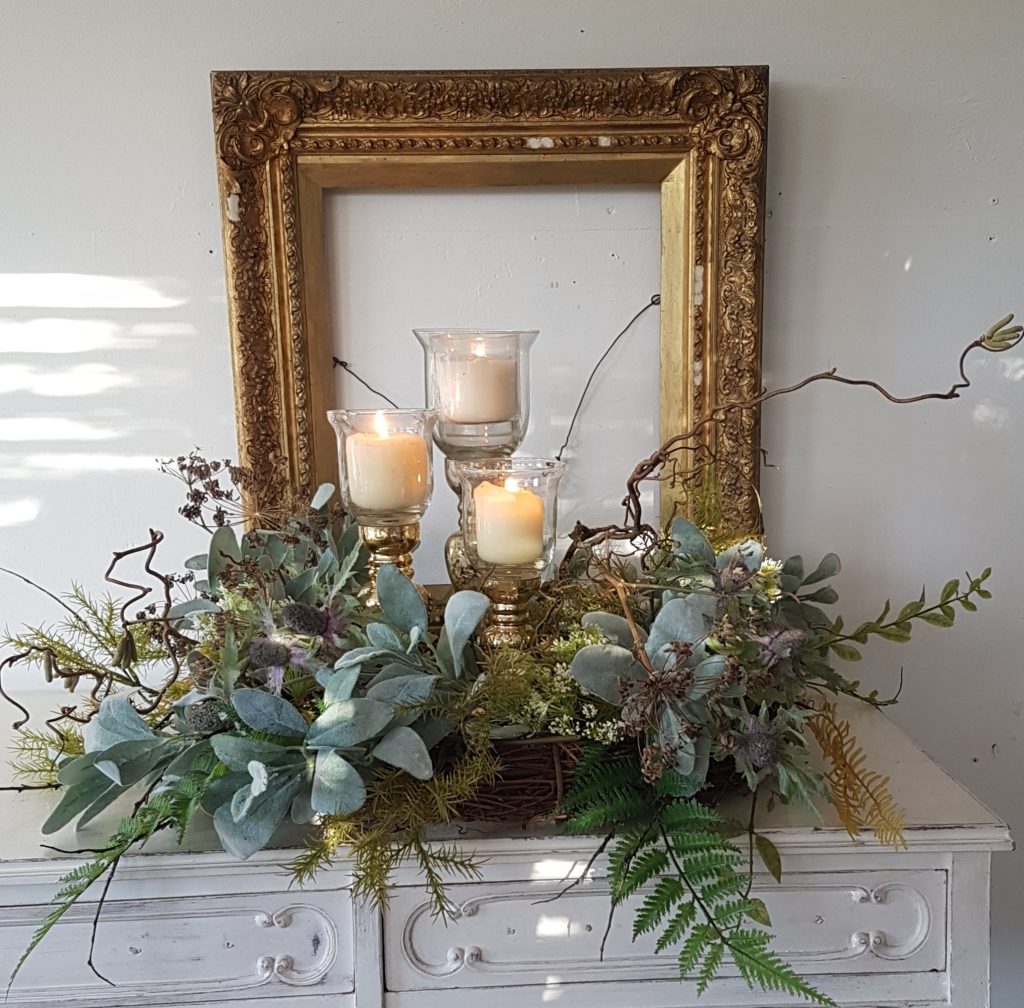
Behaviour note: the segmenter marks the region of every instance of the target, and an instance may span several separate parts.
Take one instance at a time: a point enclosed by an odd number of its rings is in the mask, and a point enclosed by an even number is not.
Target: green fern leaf
[[[696,919],[697,911],[695,903],[691,902],[686,902],[681,904],[676,912],[669,921],[665,930],[656,943],[656,951],[660,952],[681,940]]]
[[[635,916],[633,931],[634,941],[641,935],[652,931],[659,926],[672,909],[675,904],[681,902],[686,894],[686,890],[682,881],[677,876],[667,876],[659,880],[654,889],[645,899]]]
[[[667,854],[663,849],[653,848],[644,851],[632,859],[624,875],[614,889],[614,897],[616,902],[620,902],[626,899],[654,878],[668,869],[669,865],[669,859]]]
[[[699,972],[697,982],[697,990],[699,995],[703,995],[717,974],[723,960],[726,949],[724,942],[718,941],[709,947]]]
[[[834,1001],[805,982],[788,966],[766,947],[769,939],[766,932],[747,929],[738,929],[730,934],[729,951],[742,977],[752,989],[756,983],[763,990],[780,992],[802,997],[813,1003],[835,1007]]]
[[[711,926],[706,924],[699,924],[692,928],[678,955],[679,968],[681,978],[691,974],[702,957],[707,953],[709,945],[715,937],[715,933]]]

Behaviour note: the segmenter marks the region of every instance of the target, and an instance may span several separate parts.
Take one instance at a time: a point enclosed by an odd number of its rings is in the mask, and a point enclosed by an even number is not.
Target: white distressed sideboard
[[[546,901],[584,870],[594,843],[564,837],[468,833],[462,842],[485,859],[483,880],[453,882],[450,892],[459,914],[447,927],[432,918],[414,869],[399,872],[389,909],[382,913],[353,901],[345,861],[320,874],[314,887],[295,889],[283,867],[292,856],[286,846],[239,863],[217,850],[211,834],[197,831],[181,852],[157,837],[150,852],[124,859],[98,925],[95,964],[112,985],[96,977],[85,964],[95,904],[84,903],[72,910],[32,955],[10,992],[8,1004],[25,1008],[111,1008],[222,1005],[232,1008],[536,1008],[717,1008],[793,1004],[791,999],[750,991],[734,973],[716,982],[698,1001],[693,983],[677,981],[673,956],[654,954],[652,943],[631,944],[629,909],[616,915],[602,963],[597,954],[607,918],[607,893],[600,861],[587,879],[555,901]],[[844,1007],[983,1008],[988,1004],[989,869],[991,852],[1012,848],[1006,826],[923,754],[883,716],[865,707],[847,710],[874,766],[893,774],[893,790],[908,812],[907,850],[882,849],[871,839],[852,842],[826,808],[821,818],[778,807],[760,823],[783,854],[783,882],[759,874],[755,889],[771,910],[779,953]],[[39,848],[38,826],[54,799],[45,793],[4,794],[0,856],[0,969],[9,972],[51,899],[56,880],[75,860]],[[52,841],[65,848],[99,846],[110,821],[77,834],[66,830]]]

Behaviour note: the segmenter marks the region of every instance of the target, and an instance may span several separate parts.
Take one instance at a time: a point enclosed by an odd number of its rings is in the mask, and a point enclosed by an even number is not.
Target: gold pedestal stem
[[[363,600],[367,607],[375,607],[379,604],[377,594],[377,579],[380,568],[387,564],[393,564],[412,581],[414,573],[412,553],[420,543],[420,527],[418,522],[399,525],[360,525],[360,536],[370,553],[369,564],[369,583],[363,591]],[[424,598],[427,594],[421,586],[415,586]]]
[[[534,636],[528,613],[528,602],[530,595],[540,589],[540,579],[519,580],[490,578],[484,581],[482,589],[491,601],[487,622],[482,632],[482,641],[493,647],[507,647],[519,649],[526,647]]]

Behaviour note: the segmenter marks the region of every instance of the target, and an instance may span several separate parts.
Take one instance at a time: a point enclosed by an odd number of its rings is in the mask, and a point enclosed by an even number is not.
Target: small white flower
[[[266,791],[268,786],[268,774],[266,766],[262,763],[256,760],[252,760],[247,764],[247,769],[252,779],[250,790],[254,797],[258,796]]]

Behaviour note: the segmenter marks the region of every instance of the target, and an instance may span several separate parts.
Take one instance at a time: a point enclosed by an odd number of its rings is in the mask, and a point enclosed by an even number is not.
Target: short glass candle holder
[[[437,414],[430,410],[334,410],[326,414],[337,435],[342,501],[359,525],[362,538],[370,552],[371,584],[368,602],[376,599],[376,573],[383,564],[393,563],[409,577],[413,576],[412,553],[419,542],[419,521],[429,504],[433,488],[432,437]]]
[[[465,549],[480,588],[493,603],[482,636],[488,644],[522,647],[531,637],[528,609],[529,598],[539,587],[545,572],[553,560],[556,532],[557,490],[565,465],[553,459],[501,458],[457,463],[461,483]]]
[[[529,421],[529,353],[539,331],[447,329],[414,329],[414,333],[424,349],[425,361],[426,403],[439,414],[434,438],[449,460],[465,460],[510,454],[522,443]]]

